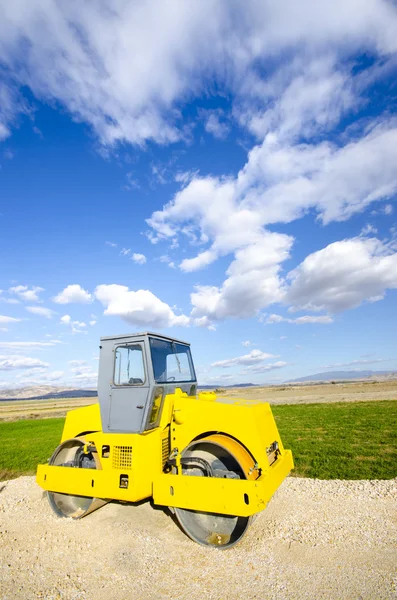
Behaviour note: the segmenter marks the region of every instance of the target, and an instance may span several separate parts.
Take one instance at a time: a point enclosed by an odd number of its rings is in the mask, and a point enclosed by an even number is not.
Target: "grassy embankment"
[[[295,463],[294,475],[327,479],[388,479],[397,477],[397,401],[378,401],[370,402],[299,405],[273,406],[273,410],[284,445],[293,451]],[[48,460],[60,440],[64,419],[42,419],[0,423],[0,480],[10,479],[26,474],[34,474],[37,464]]]

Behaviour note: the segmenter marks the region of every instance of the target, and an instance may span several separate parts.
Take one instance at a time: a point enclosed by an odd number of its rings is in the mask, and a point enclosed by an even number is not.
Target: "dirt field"
[[[0,402],[0,421],[7,421],[23,419],[36,419],[56,417],[64,417],[67,411],[75,408],[79,408],[96,402],[97,398],[76,398],[74,399],[62,399],[40,400],[17,400],[9,402]]]
[[[79,521],[56,518],[32,477],[23,477],[0,485],[0,596],[2,600],[80,600],[92,598],[99,600],[238,600],[242,599],[281,600],[321,599],[326,600],[394,600],[397,596],[397,481],[328,481],[288,478],[236,547],[223,551],[202,547],[189,540],[178,528],[168,513],[159,508],[155,509],[147,502],[136,506],[111,503]]]
[[[362,401],[375,400],[397,400],[397,379],[378,382],[361,382],[309,385],[304,385],[269,387],[228,388],[217,395],[224,400],[236,401],[237,399],[256,400],[262,400],[275,405],[280,404],[295,404]],[[69,410],[97,402],[95,398],[78,398],[76,399],[37,400],[17,400],[10,402],[0,402],[0,421],[9,420],[46,418],[53,417],[63,417]]]
[[[243,398],[249,400],[262,400],[274,405],[279,404],[295,404],[341,402],[348,402],[378,400],[392,400],[397,399],[397,380],[390,380],[386,381],[378,381],[325,384],[264,387],[231,388],[225,389],[222,393],[218,393],[219,397],[232,399]]]

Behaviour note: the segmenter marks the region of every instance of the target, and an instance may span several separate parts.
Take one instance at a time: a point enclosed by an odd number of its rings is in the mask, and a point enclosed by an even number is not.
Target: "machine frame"
[[[150,338],[183,344],[188,348],[190,344],[156,334],[146,333],[101,338],[98,393],[99,403],[69,412],[66,419],[60,446],[76,441],[84,455],[96,461],[93,468],[68,468],[53,461],[46,465],[38,465],[37,483],[48,492],[101,499],[134,502],[152,497],[155,504],[181,509],[241,517],[249,517],[264,509],[274,492],[293,468],[292,451],[284,449],[269,403],[239,399],[218,399],[213,392],[196,392],[197,383],[193,368],[194,380],[187,382],[155,382],[149,344]],[[143,345],[147,380],[139,389],[145,389],[146,401],[137,408],[132,397],[137,387],[131,386],[130,395],[133,408],[142,412],[141,424],[136,432],[111,430],[111,402],[114,385],[114,357],[117,347],[138,341]],[[187,474],[184,465],[190,449],[208,444],[233,458],[242,474],[238,477],[226,470],[219,475],[194,477]],[[155,426],[148,426],[148,420],[154,405],[157,410]],[[155,406],[156,392],[161,387],[161,399],[159,405]]]

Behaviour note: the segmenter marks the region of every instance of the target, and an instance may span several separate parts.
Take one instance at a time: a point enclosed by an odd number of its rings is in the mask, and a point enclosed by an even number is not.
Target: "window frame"
[[[149,348],[153,371],[153,378],[156,385],[167,385],[188,384],[197,383],[197,378],[196,374],[193,360],[190,347],[190,344],[185,343],[174,340],[165,339],[157,338],[154,336],[149,336]],[[185,347],[188,349],[187,355],[190,369],[192,375],[194,379],[174,381],[161,381],[157,380],[154,367],[153,355],[152,354],[151,340],[156,340]],[[174,356],[179,353],[173,353]]]
[[[145,351],[144,342],[134,342],[132,343],[128,343],[120,344],[114,347],[114,357],[113,380],[113,386],[118,388],[127,387],[141,387],[145,385],[147,381],[147,371],[145,362],[145,357],[144,355]],[[142,383],[125,383],[121,384],[115,382],[116,367],[117,355],[117,351],[121,348],[128,348],[132,346],[138,346],[141,348],[142,356],[144,379]]]

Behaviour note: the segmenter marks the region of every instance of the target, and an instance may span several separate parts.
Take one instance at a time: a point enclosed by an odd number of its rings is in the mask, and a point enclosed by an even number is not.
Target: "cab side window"
[[[120,346],[116,348],[115,353],[114,384],[119,386],[132,385],[142,385],[145,381],[145,374],[142,348],[138,343],[125,346]]]
[[[189,381],[191,378],[191,371],[187,353],[185,352],[179,352],[181,353],[168,354],[166,358],[167,374],[167,381],[174,381],[178,382]]]

